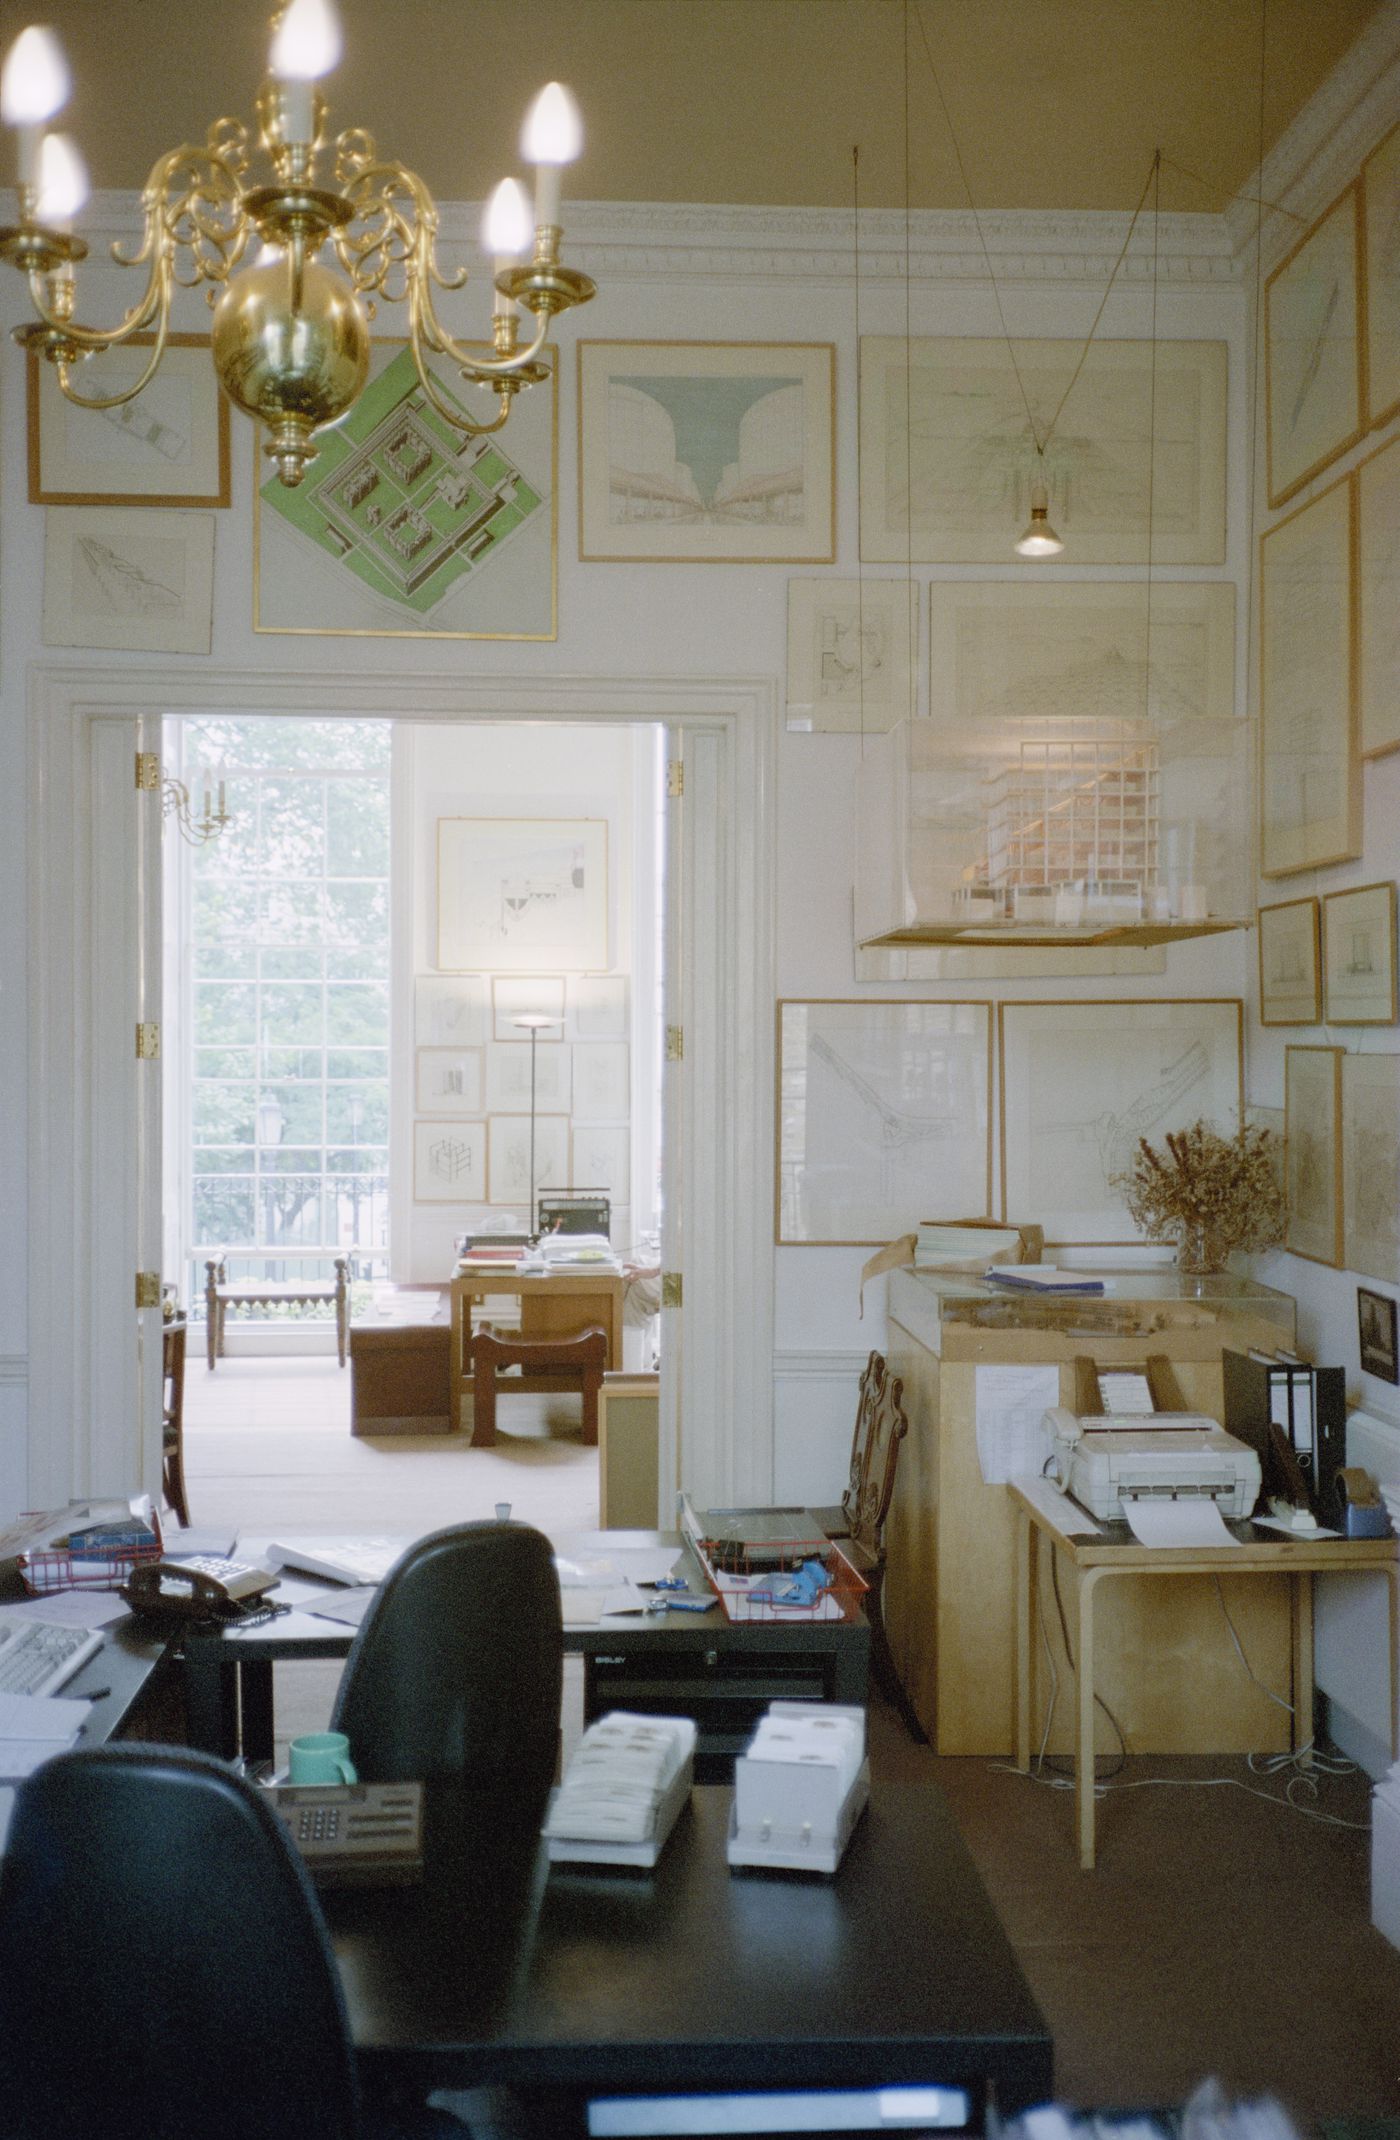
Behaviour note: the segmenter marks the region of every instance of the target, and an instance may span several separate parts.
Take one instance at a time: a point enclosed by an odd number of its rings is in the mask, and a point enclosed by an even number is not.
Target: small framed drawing
[[[1322,1012],[1319,945],[1320,917],[1318,899],[1308,898],[1258,908],[1258,953],[1261,1026],[1291,1026],[1317,1024]]]
[[[29,503],[50,505],[149,507],[228,507],[230,502],[230,405],[218,385],[207,336],[171,334],[156,374],[132,401],[102,411],[78,407],[63,396],[53,367],[31,350],[27,359]],[[94,360],[78,374],[81,391],[106,395],[135,383],[149,361],[154,339],[146,334]]]
[[[1392,1025],[1397,1020],[1396,913],[1396,883],[1382,882],[1324,896],[1322,901],[1326,1019],[1328,1023],[1362,1025]]]
[[[630,1135],[626,1127],[581,1126],[576,1120],[572,1135],[572,1176],[574,1183],[582,1187],[606,1190],[614,1207],[630,1204]]]
[[[135,515],[124,509],[64,510],[47,513],[44,542],[43,635],[45,645],[151,652],[208,654],[211,649],[215,528],[213,515],[169,512]]]
[[[416,1110],[421,1115],[456,1115],[479,1116],[482,1111],[483,1070],[481,1050],[434,1047],[419,1047],[416,1059]]]
[[[1357,643],[1360,746],[1363,757],[1377,756],[1400,748],[1400,437],[1393,437],[1386,446],[1360,463],[1356,471],[1357,503]]]
[[[571,1095],[571,1050],[567,1047],[532,1047],[528,1039],[517,1034],[511,1041],[492,1043],[486,1051],[486,1107],[492,1114],[509,1112],[534,1107],[557,1112],[569,1112]]]
[[[835,555],[834,414],[834,345],[581,341],[578,346],[580,556],[586,560],[689,562],[831,562]]]
[[[788,615],[786,727],[796,731],[884,733],[900,720],[917,715],[917,660],[918,610],[914,586],[907,580],[790,579],[788,583]]]
[[[570,976],[567,985],[567,1038],[578,1041],[601,1041],[626,1040],[628,1032],[628,983],[625,976],[594,977]]]
[[[1339,1048],[1289,1045],[1285,1050],[1285,1164],[1288,1213],[1285,1246],[1293,1254],[1334,1267],[1341,1265],[1343,1252],[1341,1103],[1342,1099],[1341,1067],[1344,1051]]]
[[[617,1123],[627,1117],[629,1098],[629,1051],[626,1043],[616,1042],[580,1043],[573,1048],[574,1068],[573,1114],[576,1123]]]
[[[503,969],[508,972],[550,974],[608,966],[608,825],[606,819],[491,819],[443,818],[438,820],[438,966],[445,970]]]
[[[1272,878],[1353,858],[1361,851],[1361,772],[1356,740],[1353,654],[1353,534],[1352,485],[1343,479],[1260,537],[1261,875]]]
[[[1396,233],[1400,226],[1400,128],[1397,124],[1367,158],[1362,170],[1364,239],[1363,262],[1366,322],[1367,418],[1372,428],[1390,420],[1400,409],[1400,270],[1396,252]]]
[[[537,1028],[540,1047],[562,1041],[565,1021],[565,981],[559,976],[519,976],[498,974],[491,977],[492,1013],[492,1039],[502,1043],[528,1041],[530,1029],[515,1022],[520,1018],[547,1019],[548,1023]]]
[[[486,1145],[485,1126],[480,1122],[418,1122],[414,1126],[414,1199],[418,1202],[473,1203],[487,1200]]]
[[[1397,1351],[1397,1304],[1395,1299],[1358,1286],[1357,1292],[1358,1314],[1359,1360],[1361,1371],[1392,1384],[1400,1383],[1400,1355]]]
[[[1348,1054],[1344,1057],[1342,1081],[1344,1253],[1346,1268],[1394,1284],[1400,1284],[1400,1054]]]
[[[422,976],[414,980],[415,1038],[419,1046],[481,1047],[488,1038],[488,984],[484,976],[457,978]]]
[[[927,1218],[988,1215],[991,1189],[990,1096],[991,1013],[988,1003],[868,1000],[784,1001],[778,1005],[779,1111],[775,1229],[779,1244],[883,1244]]]
[[[1362,435],[1362,351],[1359,318],[1360,188],[1353,182],[1317,221],[1267,279],[1264,311],[1269,506],[1278,507]]]
[[[512,1205],[531,1211],[531,1116],[525,1115],[494,1115],[488,1121],[489,1143],[490,1203],[497,1205]],[[569,1188],[568,1118],[561,1116],[536,1116],[534,1126],[534,1190]]]

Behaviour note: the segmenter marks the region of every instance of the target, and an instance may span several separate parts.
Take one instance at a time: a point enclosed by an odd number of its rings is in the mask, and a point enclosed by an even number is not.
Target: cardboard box
[[[351,1431],[353,1436],[370,1436],[447,1434],[453,1430],[450,1382],[451,1328],[447,1323],[419,1325],[397,1324],[351,1326],[349,1345],[352,1390]]]

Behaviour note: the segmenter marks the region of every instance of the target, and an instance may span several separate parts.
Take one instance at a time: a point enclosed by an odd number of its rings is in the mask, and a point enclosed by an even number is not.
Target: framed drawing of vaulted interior
[[[1260,873],[1268,879],[1353,858],[1361,852],[1361,772],[1356,740],[1353,618],[1354,492],[1349,478],[1333,485],[1262,535],[1260,542]]]
[[[1260,907],[1258,911],[1258,953],[1261,1026],[1295,1026],[1316,1024],[1321,1017],[1320,912],[1317,898],[1307,898]]]
[[[1369,154],[1362,171],[1364,241],[1363,254],[1366,328],[1366,415],[1372,428],[1390,420],[1400,409],[1400,124]]]
[[[1360,463],[1356,471],[1357,507],[1358,694],[1360,709],[1360,746],[1363,757],[1377,756],[1400,748],[1400,441],[1398,437]],[[1397,203],[1396,218],[1400,230],[1400,207]]]
[[[1291,1253],[1334,1267],[1341,1266],[1343,1255],[1342,1156],[1342,1063],[1345,1051],[1338,1047],[1289,1045],[1285,1050],[1285,1158],[1287,1213],[1285,1245]]]
[[[1346,1268],[1393,1284],[1400,1283],[1400,1054],[1346,1054],[1342,1067],[1344,1253]]]
[[[860,538],[862,559],[873,562],[1008,563],[1012,539],[1027,522],[1032,482],[1045,482],[1051,523],[1071,544],[1075,565],[1147,564],[1167,565],[1219,564],[1225,557],[1226,344],[1212,341],[1093,341],[1085,358],[1083,340],[1018,340],[1014,360],[1004,339],[863,337],[860,346]],[[1064,420],[1036,454],[1072,381]],[[1037,415],[1034,434],[1025,401]]]
[[[1393,1025],[1397,1018],[1397,971],[1396,884],[1390,880],[1323,896],[1323,957],[1326,1017],[1328,1024],[1367,1025]]]
[[[1324,213],[1268,278],[1265,289],[1265,348],[1268,485],[1270,507],[1280,506],[1363,434],[1362,351],[1359,326],[1360,187],[1353,182]]]

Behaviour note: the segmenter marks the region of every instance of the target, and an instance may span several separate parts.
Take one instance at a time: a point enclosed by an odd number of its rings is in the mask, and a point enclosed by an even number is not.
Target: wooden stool
[[[505,1339],[485,1330],[472,1339],[470,1349],[473,1383],[473,1446],[493,1446],[496,1438],[497,1371],[518,1366],[522,1371],[522,1390],[577,1389],[582,1393],[583,1442],[590,1447],[598,1444],[598,1400],[608,1356],[607,1332],[596,1326],[564,1339]]]

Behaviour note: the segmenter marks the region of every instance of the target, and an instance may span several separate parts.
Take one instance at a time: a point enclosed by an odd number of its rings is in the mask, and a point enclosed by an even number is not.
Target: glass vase
[[[1227,1267],[1228,1251],[1218,1230],[1204,1220],[1182,1222],[1177,1249],[1177,1267],[1182,1273],[1195,1276],[1222,1273]]]

